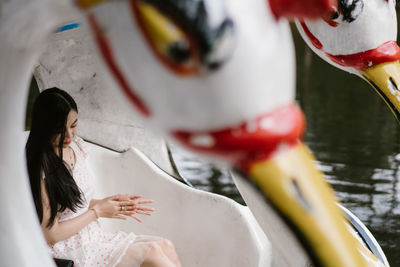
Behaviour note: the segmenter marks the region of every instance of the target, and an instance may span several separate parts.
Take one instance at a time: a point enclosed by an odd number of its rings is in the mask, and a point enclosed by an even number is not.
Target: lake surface
[[[382,247],[391,266],[400,266],[400,195],[400,128],[387,106],[367,83],[355,76],[336,69],[315,56],[294,30],[297,59],[297,101],[304,110],[307,120],[307,128],[304,136],[304,140],[312,150],[317,159],[318,168],[323,171],[327,180],[333,187],[341,203],[361,219],[374,235]],[[243,202],[232,180],[226,170],[221,170],[181,150],[174,149],[173,151],[177,166],[181,174],[197,188],[225,195],[243,204]]]

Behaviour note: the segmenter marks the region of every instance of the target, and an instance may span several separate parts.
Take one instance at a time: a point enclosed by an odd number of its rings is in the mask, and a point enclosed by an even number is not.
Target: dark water
[[[336,69],[315,56],[294,31],[297,59],[297,100],[304,111],[307,119],[307,128],[304,139],[318,160],[317,164],[324,173],[327,180],[333,187],[342,204],[362,220],[374,235],[384,250],[391,266],[400,266],[400,228],[400,128],[394,117],[384,103],[367,83],[355,76]],[[181,151],[174,150],[174,154],[180,171],[195,187],[225,195],[243,204],[243,202],[227,172],[200,161],[194,157]]]
[[[304,139],[316,156],[320,169],[324,171],[327,181],[333,186],[340,201],[366,224],[379,242],[387,256],[391,266],[400,266],[400,249],[397,245],[400,241],[400,186],[399,182],[400,174],[400,128],[394,117],[385,104],[368,84],[357,77],[338,70],[322,61],[300,42],[299,37],[295,34],[298,59],[297,98],[306,115],[307,121],[307,129]]]

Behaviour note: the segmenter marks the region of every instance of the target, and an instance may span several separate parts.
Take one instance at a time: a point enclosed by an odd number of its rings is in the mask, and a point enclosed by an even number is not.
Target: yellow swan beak
[[[269,159],[261,162],[256,162],[250,167],[249,176],[265,194],[270,202],[278,211],[283,218],[290,222],[295,232],[299,233],[301,239],[310,246],[311,256],[322,266],[330,266],[334,267],[343,266],[363,267],[370,266],[383,266],[373,254],[356,240],[346,226],[344,215],[336,204],[337,200],[332,189],[325,181],[321,173],[314,166],[314,159],[309,150],[304,144],[299,144],[291,148],[286,149],[277,153]]]
[[[395,116],[398,121],[400,121],[400,63],[398,60],[393,62],[388,62],[377,65],[366,70],[361,72],[363,77],[376,91],[383,99],[389,107]]]

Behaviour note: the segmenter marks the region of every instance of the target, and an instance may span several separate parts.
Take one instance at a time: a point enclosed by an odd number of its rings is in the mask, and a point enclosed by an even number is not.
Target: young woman
[[[70,95],[64,91],[57,88],[52,88],[44,91],[39,95],[34,104],[32,116],[31,129],[26,146],[26,155],[31,188],[37,212],[44,235],[54,257],[73,260],[76,267],[85,266],[141,266],[145,267],[156,266],[174,267],[181,266],[174,247],[170,241],[159,237],[147,236],[139,236],[122,232],[114,233],[104,232],[97,219],[101,217],[117,219],[124,219],[131,217],[139,221],[137,214],[149,215],[155,209],[142,205],[153,202],[136,195],[116,195],[101,199],[93,199],[93,182],[86,164],[87,153],[84,141],[76,135],[78,124],[78,111],[76,103]]]

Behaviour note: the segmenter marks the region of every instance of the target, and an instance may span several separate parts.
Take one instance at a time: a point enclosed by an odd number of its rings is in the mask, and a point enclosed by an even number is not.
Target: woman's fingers
[[[144,199],[140,200],[136,200],[124,201],[119,201],[119,204],[122,205],[130,205],[145,204],[149,204],[154,202],[153,200],[149,199]]]
[[[141,195],[118,194],[119,195],[114,195],[107,198],[110,202],[110,204],[114,206],[116,210],[116,214],[111,218],[126,220],[126,216],[131,217],[139,222],[142,222],[138,217],[133,214],[140,214],[150,216],[152,212],[156,210],[152,207],[142,206],[144,204],[150,204],[154,202],[152,199],[141,199]]]
[[[139,204],[147,204],[152,203],[155,201],[151,199],[143,199],[141,200],[137,200],[136,203]]]
[[[138,199],[142,197],[141,195],[122,194],[116,194],[118,195],[114,195],[107,198],[109,198],[113,200],[119,200],[123,201],[130,200],[134,200]]]
[[[141,223],[143,221],[136,216],[132,214],[132,215],[129,216]]]
[[[129,204],[147,204],[152,203],[155,201],[151,199],[136,199],[136,200],[120,201],[119,202],[126,205]]]
[[[140,211],[138,210],[144,211],[148,211],[152,212],[156,210],[155,209],[151,207],[141,206],[135,206],[137,205],[133,206],[134,205],[130,206],[126,206],[121,209],[121,211]]]
[[[141,195],[129,195],[129,197],[128,197],[130,200],[134,200],[138,199],[142,197]]]
[[[155,209],[150,207],[142,206],[138,206],[137,205],[136,210],[140,211],[138,210],[145,211],[151,211],[151,212],[155,211]]]
[[[144,211],[140,210],[137,210],[136,213],[146,215],[151,216],[151,213],[149,212]]]
[[[120,202],[121,205],[127,205],[131,203],[142,204],[146,204],[155,202],[151,199],[140,199],[143,197],[140,195],[136,195],[122,194],[118,194],[105,198],[107,199],[115,201]]]
[[[149,213],[150,212],[154,212],[155,210],[154,208],[148,207],[144,207],[140,206],[136,207],[131,206],[127,206],[119,209],[119,213],[123,214],[127,214],[133,212],[139,212],[137,213],[145,212]]]
[[[147,211],[138,210],[134,211],[123,211],[119,214],[127,215],[125,216],[130,216],[136,214],[142,214],[146,215],[151,216],[151,212]]]
[[[135,203],[131,201],[120,201],[119,200],[118,205],[123,207],[124,206],[133,206]]]
[[[140,210],[135,210],[137,211],[121,211],[119,214],[112,217],[113,218],[126,220],[126,216],[130,217],[141,223],[143,221],[140,218],[135,215],[136,214],[140,214],[149,216],[153,215],[149,212]]]

